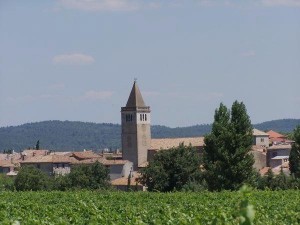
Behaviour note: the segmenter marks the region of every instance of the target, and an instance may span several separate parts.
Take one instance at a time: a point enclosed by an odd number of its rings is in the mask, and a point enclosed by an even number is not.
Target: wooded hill
[[[65,121],[43,121],[45,122],[28,123],[23,125],[17,126],[4,127],[0,128],[0,151],[11,149],[19,151],[29,147],[33,148],[39,139],[41,148],[60,151],[60,150],[79,151],[85,149],[97,150],[106,148],[113,149],[120,148],[121,144],[121,126],[118,124],[113,124],[103,123],[99,124],[95,123]],[[197,125],[193,126],[172,128],[164,126],[155,125],[151,127],[153,138],[180,137],[191,137],[202,136],[210,132],[211,127],[208,123],[203,125]],[[253,125],[255,128],[266,131],[271,129],[276,131],[285,133],[290,132],[298,125],[300,125],[300,119],[285,119],[281,120],[275,120]]]

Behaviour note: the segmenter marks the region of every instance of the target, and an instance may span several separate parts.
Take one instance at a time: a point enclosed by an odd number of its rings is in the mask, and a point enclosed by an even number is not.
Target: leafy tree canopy
[[[141,176],[139,180],[142,184],[147,186],[149,191],[159,191],[166,192],[176,190],[180,190],[189,182],[193,182],[199,179],[200,175],[200,159],[199,155],[195,149],[191,146],[184,146],[182,143],[179,147],[166,150],[162,150],[155,154],[153,160],[149,162],[149,165],[141,170]]]
[[[294,131],[294,135],[293,133],[295,143],[292,144],[292,147],[289,158],[289,165],[291,173],[292,174],[297,178],[300,178],[300,126],[297,126]]]
[[[51,178],[40,170],[33,166],[25,166],[20,169],[20,170],[17,175],[15,180],[14,185],[17,191],[27,191],[31,190],[33,191],[44,190],[48,190],[52,188],[51,185],[52,185]]]
[[[232,106],[231,111],[227,109],[227,107],[221,103],[219,108],[215,110],[214,122],[212,126],[212,132],[205,137],[204,156],[204,165],[206,181],[210,190],[220,190],[225,189],[236,190],[253,176],[253,164],[254,162],[253,155],[249,154],[252,143],[252,130],[253,130],[250,119],[247,113],[245,105],[241,102],[235,101]]]
[[[105,189],[109,187],[110,185],[109,180],[110,182],[109,171],[102,163],[96,162],[92,164],[83,164],[72,167],[70,174],[66,175],[63,179],[68,179],[64,181],[65,188],[84,189]]]

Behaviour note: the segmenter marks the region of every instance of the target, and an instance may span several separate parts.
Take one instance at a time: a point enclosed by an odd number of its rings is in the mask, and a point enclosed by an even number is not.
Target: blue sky
[[[65,120],[120,123],[120,107],[125,105],[135,77],[142,92],[146,103],[152,107],[152,123],[174,127],[208,123],[213,121],[214,110],[223,102],[230,107],[235,99],[244,102],[253,123],[282,118],[300,118],[300,0],[210,0],[166,0],[162,1],[140,0],[72,0],[40,1],[2,0],[0,6],[0,126],[18,125],[23,123],[50,120]]]

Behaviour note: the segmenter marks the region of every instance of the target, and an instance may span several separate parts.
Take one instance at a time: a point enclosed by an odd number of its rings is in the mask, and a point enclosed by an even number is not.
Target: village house
[[[148,150],[148,157],[147,155],[148,161],[152,160],[154,155],[159,151],[163,149],[170,149],[176,147],[177,147],[181,144],[185,145],[183,146],[188,146],[190,145],[195,148],[196,148],[198,152],[201,155],[203,153],[204,141],[204,137],[190,137],[186,138],[171,138],[155,139],[151,139],[151,144]]]
[[[291,149],[291,145],[287,144],[281,144],[279,145],[274,145],[268,148],[267,151],[267,166],[273,168],[280,166],[281,166],[285,163],[288,163],[289,161],[289,157]]]
[[[254,145],[253,145],[251,149],[251,154],[253,155],[254,159],[254,163],[253,167],[258,171],[267,166],[266,159],[267,148],[266,147],[262,147]]]
[[[17,173],[16,168],[20,167],[19,166],[20,154],[15,152],[10,153],[12,154],[0,154],[0,174],[5,174],[9,176],[15,176]]]
[[[270,145],[287,144],[291,144],[295,142],[293,140],[289,140],[286,136],[272,130],[269,131],[265,133],[269,134],[270,144]]]
[[[283,143],[287,140],[286,136],[283,135],[279,133],[272,130],[269,131],[265,133],[269,134],[269,137],[271,145],[276,144],[274,145],[278,144]]]
[[[112,158],[110,161],[101,155],[97,154],[92,151],[72,152],[55,152],[51,153],[47,150],[34,150],[34,152],[30,152],[26,151],[26,158],[23,150],[23,159],[20,160],[20,166],[31,165],[41,170],[49,175],[64,175],[70,173],[71,169],[75,166],[86,164],[91,164],[97,162],[101,163],[109,169],[109,175],[111,180],[123,177],[128,177],[132,169],[133,165],[131,161],[125,160]]]
[[[253,145],[263,147],[269,147],[269,134],[266,133],[257,129],[253,129]]]
[[[48,154],[50,155],[40,155],[31,157],[20,161],[21,168],[22,166],[31,165],[39,169],[45,173],[49,175],[64,175],[70,172],[72,159],[71,157],[63,155],[52,155]]]

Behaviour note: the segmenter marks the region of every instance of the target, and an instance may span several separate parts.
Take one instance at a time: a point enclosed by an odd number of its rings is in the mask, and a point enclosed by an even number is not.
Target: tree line
[[[40,140],[42,148],[50,150],[67,151],[73,151],[85,149],[97,150],[106,148],[114,150],[120,148],[121,144],[121,126],[117,124],[102,123],[102,124],[66,121],[43,121],[45,122],[29,123],[20,126],[8,127],[4,127],[0,128],[0,151],[20,151],[29,148],[34,148],[37,140]],[[151,127],[152,137],[157,138],[188,137],[193,137],[202,136],[211,132],[212,126],[211,124],[203,124],[187,127],[181,127],[173,128],[155,125]],[[297,124],[300,124],[300,120],[292,119],[287,119],[283,120],[277,120],[254,125],[257,128],[261,130],[268,130],[272,129],[281,132],[290,132],[295,128]]]

